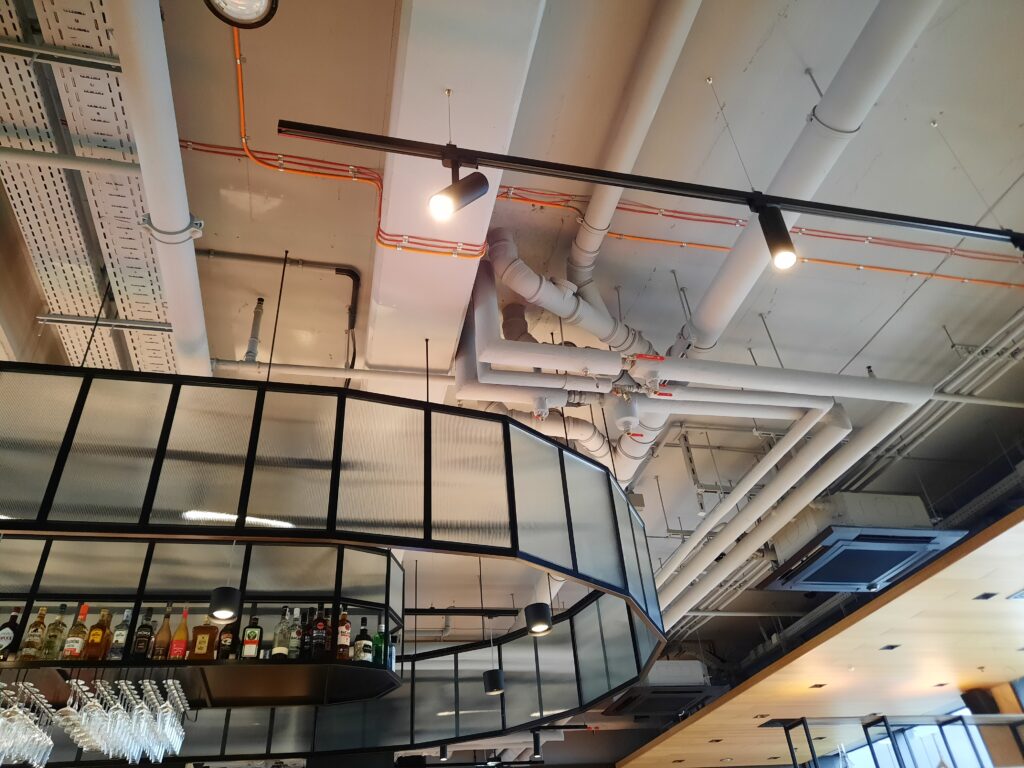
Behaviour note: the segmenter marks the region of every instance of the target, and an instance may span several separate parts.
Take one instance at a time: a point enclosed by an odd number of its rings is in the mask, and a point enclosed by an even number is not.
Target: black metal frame
[[[799,768],[801,764],[796,754],[796,750],[791,733],[791,731],[797,728],[801,728],[803,732],[808,748],[810,757],[810,762],[814,768],[819,768],[819,761],[813,744],[813,740],[810,732],[808,722],[806,718],[799,719],[790,721],[783,725],[784,733],[790,755],[793,768]]]
[[[630,602],[653,631],[662,639],[661,616],[657,606],[648,606],[649,598],[640,584],[641,600],[630,594],[623,542],[615,548],[621,586],[579,571],[571,510],[572,502],[565,471],[566,454],[599,471],[608,485],[611,522],[619,539],[618,514],[610,485],[615,481],[606,467],[517,422],[513,426],[558,449],[572,566],[568,568],[520,550],[513,478],[508,470],[512,465],[510,428],[512,423],[507,416],[334,387],[237,380],[2,362],[0,371],[78,377],[82,382],[38,513],[33,520],[3,520],[2,533],[59,537],[125,537],[161,540],[202,537],[207,540],[255,541],[269,540],[281,543],[311,543],[404,548],[518,559],[542,569],[558,573],[603,592],[615,594]],[[171,384],[163,425],[153,455],[153,463],[138,522],[129,524],[80,521],[56,521],[47,519],[66,462],[73,448],[76,428],[87,401],[93,380],[108,379]],[[255,392],[255,405],[242,472],[236,520],[233,525],[171,525],[151,522],[162,466],[167,454],[181,386],[221,387]],[[420,410],[424,415],[424,489],[422,537],[365,533],[338,528],[343,454],[345,411],[347,400],[359,400]],[[330,464],[331,484],[325,521],[335,528],[267,529],[245,527],[249,489],[257,463],[261,406],[267,394],[276,392],[331,396],[337,400],[336,428]],[[431,511],[432,415],[436,413],[501,423],[508,502],[509,547],[440,540],[434,536]],[[634,534],[633,548],[642,573],[645,567],[653,573],[649,557],[642,556]],[[626,501],[627,513],[633,511]]]
[[[731,189],[610,171],[490,152],[398,138],[279,119],[278,134],[353,147],[431,159],[471,167],[484,167],[684,197],[740,205],[756,212],[766,207],[774,207],[791,212],[909,228],[1010,243],[1024,252],[1024,233],[945,221],[778,196],[754,191]]]

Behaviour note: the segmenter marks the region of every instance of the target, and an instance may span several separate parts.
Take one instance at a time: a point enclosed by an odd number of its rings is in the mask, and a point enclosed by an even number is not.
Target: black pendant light
[[[447,745],[440,745],[439,758],[440,762],[447,762],[449,758],[448,747]]]
[[[237,587],[226,585],[215,588],[211,594],[208,614],[214,623],[225,624],[232,622],[238,617],[241,604],[241,590]],[[236,542],[232,542],[226,569],[227,582],[232,581],[231,575]]]
[[[772,264],[777,270],[784,271],[788,270],[796,264],[797,260],[796,252],[781,210],[774,206],[765,206],[758,211],[758,217],[761,228],[772,259]]]
[[[543,636],[549,633],[552,628],[552,610],[550,604],[540,602],[527,605],[524,610],[524,615],[526,626],[530,635],[535,636]]]
[[[489,631],[491,658],[491,669],[486,670],[483,674],[483,682],[485,694],[491,696],[504,694],[505,684],[503,670],[495,666],[493,636],[493,626],[489,626]],[[482,569],[482,559],[478,557],[478,574],[481,614],[481,629],[485,629],[484,601],[483,594]]]
[[[486,194],[489,188],[487,177],[479,171],[474,172],[460,179],[457,168],[453,168],[453,183],[437,193],[431,196],[428,202],[428,208],[431,215],[436,221],[446,221],[452,217],[455,212],[463,208]]]
[[[533,742],[533,746],[532,759],[538,760],[543,759],[543,757],[540,734],[540,730],[535,730],[532,732]]]

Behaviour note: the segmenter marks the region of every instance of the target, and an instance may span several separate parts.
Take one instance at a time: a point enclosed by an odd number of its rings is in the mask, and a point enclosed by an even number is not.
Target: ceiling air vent
[[[881,590],[959,540],[966,532],[938,530],[927,528],[889,528],[842,526],[828,526],[778,568],[761,587],[765,589],[830,592],[871,592]]]

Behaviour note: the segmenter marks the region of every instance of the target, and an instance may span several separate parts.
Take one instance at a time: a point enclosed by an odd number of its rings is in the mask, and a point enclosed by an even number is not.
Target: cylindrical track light
[[[503,669],[494,669],[486,670],[483,674],[484,690],[487,695],[499,695],[503,693],[505,688],[504,674]]]
[[[449,758],[448,747],[447,745],[440,745],[439,760],[442,762],[447,762]]]
[[[758,211],[758,219],[775,268],[784,271],[793,267],[797,260],[796,252],[781,210],[774,206],[765,206]]]
[[[222,21],[233,26],[246,29],[259,27],[269,22],[277,10],[278,0],[205,0],[207,7]]]
[[[476,171],[456,181],[430,198],[428,206],[433,219],[440,221],[448,221],[454,213],[486,194],[489,188],[487,177],[483,173]]]
[[[239,588],[227,586],[222,586],[214,589],[211,594],[209,614],[211,618],[219,622],[231,622],[237,617],[240,605],[241,595]]]
[[[539,730],[534,730],[532,734],[533,738],[533,748],[532,759],[536,759],[538,760],[543,758],[541,743],[541,735]]]
[[[550,605],[542,602],[538,602],[527,605],[524,610],[524,615],[526,626],[530,635],[537,636],[542,636],[548,634],[552,628],[552,610]]]

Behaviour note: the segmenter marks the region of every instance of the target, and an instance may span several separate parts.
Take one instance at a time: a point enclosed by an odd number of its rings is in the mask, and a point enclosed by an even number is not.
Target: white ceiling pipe
[[[705,417],[769,419],[795,421],[803,417],[805,413],[804,409],[789,407],[740,403],[727,403],[674,400],[640,397],[633,397],[640,414],[656,416],[700,416]]]
[[[649,354],[654,352],[653,345],[638,332],[610,316],[606,311],[593,306],[576,293],[576,286],[568,281],[553,281],[540,275],[520,258],[510,229],[496,228],[488,233],[488,257],[498,279],[505,285],[528,302],[544,309],[572,324],[580,327],[592,334],[616,352],[624,354]]]
[[[645,37],[620,103],[617,119],[607,141],[601,167],[611,171],[627,173],[632,171],[658,109],[700,6],[700,0],[660,0],[652,12]],[[594,189],[572,245],[567,265],[567,280],[577,285],[579,294],[593,306],[610,315],[599,291],[592,280],[597,256],[623,193],[622,188],[598,185]]]
[[[873,12],[766,191],[770,194],[808,199],[813,197],[849,142],[856,134],[873,106],[940,5],[941,0],[881,0]],[[771,261],[760,227],[753,222],[741,234],[712,281],[672,350],[674,356],[680,355],[689,347],[688,355],[700,354],[714,346]],[[784,214],[788,225],[793,225],[799,214]]]
[[[868,377],[860,377],[702,360],[649,357],[636,359],[629,372],[637,380],[667,380],[714,386],[730,387],[821,396],[922,404],[932,396],[934,389],[925,385]]]
[[[708,388],[676,386],[664,386],[651,396],[671,400],[685,400],[701,402],[740,403],[759,405],[773,405],[786,407],[827,411],[833,404],[832,398],[803,395],[795,395],[778,392],[766,392],[750,390]]]
[[[140,174],[141,170],[138,164],[116,160],[101,158],[94,158],[4,147],[0,149],[0,162],[12,162],[41,167],[124,175],[136,176]]]
[[[132,136],[142,173],[141,182],[152,227],[160,232],[153,240],[167,311],[167,319],[171,324],[178,373],[211,376],[211,366],[194,245],[190,236],[192,220],[187,198],[164,39],[158,0],[110,0],[105,7],[112,24],[122,71],[119,77]]]
[[[852,431],[852,427],[843,407],[837,404],[822,421],[822,428],[775,475],[755,497],[733,517],[717,535],[700,549],[669,579],[659,588],[659,598],[663,608],[668,607],[733,543],[746,538],[744,534],[784,495],[788,492]],[[749,552],[745,560],[766,541],[767,537]],[[697,603],[691,601],[685,609],[693,608]],[[731,574],[734,568],[722,575]]]
[[[269,367],[271,374],[334,379],[346,379],[408,384],[417,382],[424,383],[426,380],[423,372],[370,369],[341,368],[320,366],[296,365],[274,363],[268,367],[268,363],[216,359],[211,360],[214,373],[221,375],[233,374],[265,378]],[[455,377],[448,375],[430,373],[430,382],[444,388],[455,383]]]
[[[552,344],[508,341],[501,338],[495,280],[495,273],[490,263],[482,261],[479,266],[473,291],[472,308],[472,318],[475,325],[475,332],[479,337],[478,358],[481,362],[512,367],[533,368],[579,372],[585,372],[590,375],[619,375],[625,366],[621,353],[598,349],[570,347]]]
[[[787,433],[750,469],[725,498],[720,500],[715,506],[701,521],[690,537],[681,543],[665,561],[655,575],[655,580],[658,587],[662,587],[687,558],[703,541],[726,515],[737,506],[784,456],[796,447],[825,414],[827,410],[812,409],[793,425]]]
[[[520,411],[510,411],[509,415],[544,435],[573,441],[589,455],[604,464],[609,464],[610,445],[603,433],[592,423],[584,419],[573,417],[565,417],[553,412],[543,419],[536,418],[533,414]]]
[[[665,627],[670,627],[674,624],[766,542],[774,536],[820,494],[886,436],[898,427],[918,409],[919,405],[899,403],[889,405],[880,415],[860,430],[796,488],[767,517],[732,548],[705,576],[702,580],[685,591],[664,614]]]
[[[651,446],[656,442],[662,430],[670,419],[671,413],[652,413],[648,412],[641,415],[639,422],[632,430],[621,434],[614,448],[614,459],[617,480],[624,485],[631,481],[639,468],[646,459]]]
[[[529,331],[525,311],[525,305],[517,302],[508,302],[502,309],[502,323],[501,327],[502,335],[506,340],[534,343],[540,343]]]
[[[594,393],[610,393],[613,387],[612,379],[539,372],[528,372],[497,370],[488,364],[477,362],[477,380],[483,384],[501,384],[511,386],[546,387]]]

